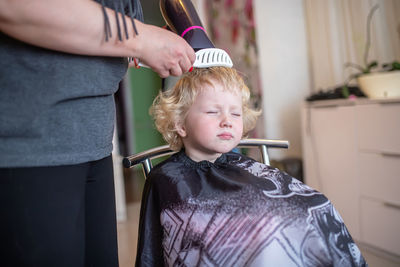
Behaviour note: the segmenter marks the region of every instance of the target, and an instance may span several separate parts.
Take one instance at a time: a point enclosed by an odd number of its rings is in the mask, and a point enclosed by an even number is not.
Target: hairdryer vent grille
[[[203,68],[219,66],[228,67],[232,67],[233,64],[231,59],[227,53],[227,52],[221,49],[215,48],[206,48],[204,49],[198,50],[196,53],[196,59],[194,63],[193,67],[198,68]]]

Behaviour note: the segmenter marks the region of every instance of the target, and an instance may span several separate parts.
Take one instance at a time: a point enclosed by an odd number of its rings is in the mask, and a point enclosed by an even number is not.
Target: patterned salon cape
[[[138,248],[136,262],[136,266],[249,266],[253,267],[280,266],[288,267],[295,266],[368,266],[336,210],[325,196],[285,173],[242,155],[232,152],[224,154],[213,163],[206,161],[194,162],[181,151],[158,165],[152,170],[146,182],[143,194],[140,216]]]

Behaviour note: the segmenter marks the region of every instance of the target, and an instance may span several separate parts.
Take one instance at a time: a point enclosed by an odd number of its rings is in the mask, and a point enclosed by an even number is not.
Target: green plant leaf
[[[392,64],[393,71],[394,70],[400,70],[400,62],[394,61]]]
[[[382,67],[384,71],[391,71],[400,70],[400,63],[398,61],[394,61],[390,63],[386,63],[382,64]]]
[[[367,69],[372,70],[370,69],[374,68],[378,66],[378,62],[376,61],[372,61],[372,62],[368,64]]]
[[[350,94],[349,93],[349,89],[347,85],[343,85],[342,88],[341,92],[343,97],[346,98],[348,98]]]

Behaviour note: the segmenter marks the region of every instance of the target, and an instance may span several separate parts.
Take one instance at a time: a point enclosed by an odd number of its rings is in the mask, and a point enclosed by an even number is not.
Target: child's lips
[[[219,133],[218,137],[224,140],[229,140],[233,138],[233,135],[230,133],[225,132],[220,134]]]

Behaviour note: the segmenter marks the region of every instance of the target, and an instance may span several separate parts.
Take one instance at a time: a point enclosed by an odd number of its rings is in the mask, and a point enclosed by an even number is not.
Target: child
[[[252,110],[249,106],[250,93],[242,79],[233,68],[214,67],[205,69],[197,69],[181,78],[173,88],[159,94],[154,103],[151,111],[158,129],[173,150],[180,151],[152,169],[145,185],[140,216],[138,249],[136,266],[312,266],[366,266],[365,261],[336,210],[325,196],[285,173],[237,153],[230,152],[253,127],[260,112]]]

